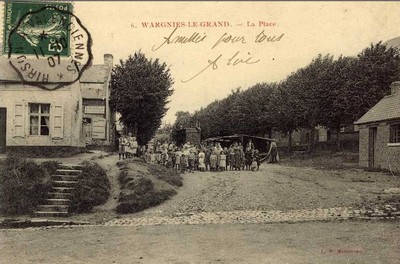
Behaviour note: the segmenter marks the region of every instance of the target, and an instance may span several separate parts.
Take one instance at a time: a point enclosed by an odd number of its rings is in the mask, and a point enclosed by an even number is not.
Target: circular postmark
[[[80,20],[71,12],[59,6],[49,5],[36,10],[28,12],[21,16],[16,25],[10,32],[8,38],[8,57],[10,65],[17,73],[23,83],[49,90],[54,90],[74,83],[79,80],[86,68],[91,64],[93,57],[91,49],[92,45],[92,40],[89,32],[82,24]]]

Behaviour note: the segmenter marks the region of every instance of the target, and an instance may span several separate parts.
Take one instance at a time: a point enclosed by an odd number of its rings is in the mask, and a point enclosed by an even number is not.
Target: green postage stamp
[[[11,51],[12,54],[22,53],[26,55],[52,55],[56,52],[61,56],[68,56],[70,52],[70,35],[65,25],[71,22],[71,15],[66,12],[72,12],[72,3],[55,3],[45,2],[41,3],[33,2],[13,2],[9,1],[5,3],[4,40],[4,53],[7,54],[10,52],[10,42],[13,47]],[[9,33],[15,28],[14,34]],[[55,7],[53,8],[46,8],[47,7]]]

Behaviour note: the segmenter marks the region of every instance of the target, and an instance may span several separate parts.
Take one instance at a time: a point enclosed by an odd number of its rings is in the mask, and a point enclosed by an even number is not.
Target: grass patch
[[[6,152],[10,155],[16,155],[20,157],[27,158],[64,158],[73,156],[79,154],[88,152],[87,148],[75,147],[42,147],[44,146],[38,147],[19,146],[17,147],[8,147]]]
[[[358,168],[358,160],[359,158],[358,153],[344,152],[317,152],[313,153],[308,153],[296,155],[288,156],[281,160],[281,164],[286,166],[299,167],[311,167],[320,169],[331,170],[337,170],[353,168]]]
[[[107,201],[110,195],[110,183],[106,171],[97,164],[96,163],[84,162],[82,170],[82,175],[78,178],[78,182],[73,193],[70,211],[76,213],[87,213],[92,211],[93,207],[103,204]]]
[[[38,205],[45,201],[47,192],[51,189],[50,178],[55,165],[54,162],[39,165],[32,161],[27,160],[16,155],[8,155],[4,161],[0,161],[0,212],[9,215],[32,214]]]
[[[172,170],[159,165],[148,164],[132,162],[130,163],[125,162],[119,164],[120,169],[119,180],[121,187],[121,192],[119,198],[119,203],[116,209],[117,213],[133,213],[158,205],[167,200],[172,196],[176,194],[176,188],[182,185],[182,180],[179,174]]]

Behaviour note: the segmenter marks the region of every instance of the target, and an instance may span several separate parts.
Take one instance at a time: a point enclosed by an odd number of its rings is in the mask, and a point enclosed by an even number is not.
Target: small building
[[[104,64],[98,65],[93,65],[84,72],[80,80],[80,84],[83,101],[83,128],[85,136],[86,145],[99,145],[108,146],[113,144],[116,130],[116,113],[112,111],[109,106],[110,90],[110,81],[113,64],[113,56],[110,54],[104,54]]]
[[[382,169],[400,172],[400,82],[395,82],[391,84],[391,94],[383,98],[356,122],[354,123],[359,126],[359,166],[371,169]]]

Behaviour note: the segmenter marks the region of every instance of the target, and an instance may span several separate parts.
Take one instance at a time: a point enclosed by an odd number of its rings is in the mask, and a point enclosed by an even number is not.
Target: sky
[[[127,59],[129,55],[141,50],[148,58],[158,58],[169,66],[174,83],[174,94],[170,97],[169,109],[163,121],[173,123],[176,111],[188,111],[192,113],[217,99],[223,99],[234,89],[239,87],[244,90],[260,82],[278,82],[296,70],[306,65],[320,53],[325,54],[355,56],[370,44],[388,40],[400,36],[400,3],[393,2],[163,2],[74,2],[74,12],[91,34],[93,41],[94,64],[102,64],[104,53],[111,53],[114,57],[114,63]],[[148,27],[152,21],[154,27]]]

